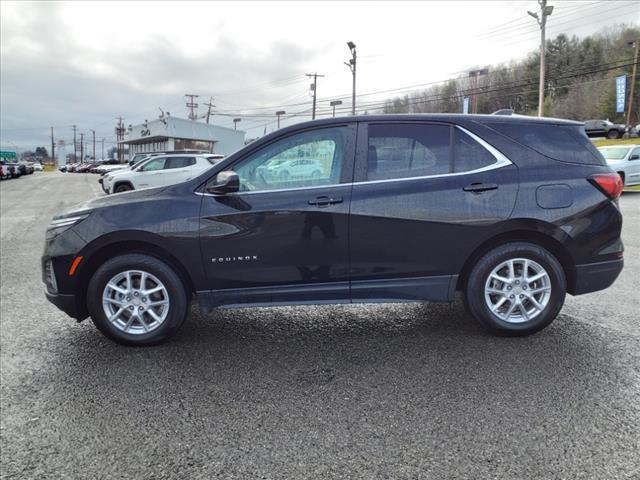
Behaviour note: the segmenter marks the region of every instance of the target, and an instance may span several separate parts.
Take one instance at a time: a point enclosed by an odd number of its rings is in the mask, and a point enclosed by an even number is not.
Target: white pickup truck
[[[184,182],[200,174],[222,160],[224,156],[216,154],[199,154],[195,155],[183,154],[172,154],[152,157],[139,163],[132,169],[125,169],[106,174],[102,180],[102,189],[109,194],[123,192],[136,189],[150,188],[169,185]]]

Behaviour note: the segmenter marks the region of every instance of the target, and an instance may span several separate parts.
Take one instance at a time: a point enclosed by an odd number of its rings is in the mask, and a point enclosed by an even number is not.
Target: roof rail
[[[496,111],[491,114],[494,115],[505,115],[507,116],[514,115],[514,112],[515,113],[513,109],[508,108],[506,109],[501,109]]]

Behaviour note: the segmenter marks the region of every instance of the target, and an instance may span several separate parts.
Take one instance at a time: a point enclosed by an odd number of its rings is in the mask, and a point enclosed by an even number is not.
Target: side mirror
[[[238,174],[230,169],[226,171],[223,171],[217,174],[215,178],[207,185],[206,190],[209,193],[217,195],[222,195],[239,191],[240,183]]]
[[[640,155],[636,154],[632,154],[629,159],[630,160],[636,160],[640,159]]]

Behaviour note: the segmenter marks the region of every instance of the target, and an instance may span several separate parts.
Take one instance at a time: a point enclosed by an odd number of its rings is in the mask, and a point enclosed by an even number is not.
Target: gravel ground
[[[526,338],[498,338],[487,335],[465,314],[460,301],[451,305],[389,304],[224,310],[203,317],[194,305],[189,319],[174,341],[155,348],[126,348],[108,341],[88,322],[77,324],[44,299],[39,263],[45,227],[52,215],[79,201],[101,194],[94,175],[39,173],[0,185],[1,247],[0,341],[1,475],[5,479],[118,478],[187,479],[232,478],[391,478],[628,479],[640,477],[640,279],[640,193],[625,193],[620,201],[625,218],[626,267],[615,285],[605,292],[570,298],[556,322],[542,333]]]

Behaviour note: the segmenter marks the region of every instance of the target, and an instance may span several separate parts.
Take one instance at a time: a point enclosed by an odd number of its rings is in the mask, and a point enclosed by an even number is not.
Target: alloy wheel
[[[138,335],[146,334],[160,327],[167,318],[170,307],[170,301],[167,289],[157,277],[147,272],[139,270],[127,270],[114,275],[107,283],[104,288],[102,298],[103,310],[108,321],[117,329],[127,334]]]
[[[549,275],[541,265],[533,260],[522,258],[513,258],[501,263],[491,271],[485,283],[484,294],[486,305],[492,313],[502,320],[509,323],[523,323],[534,319],[544,311],[549,302],[551,295],[551,283]]]

